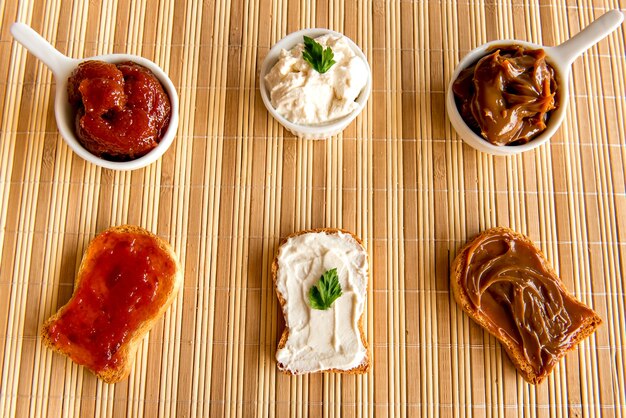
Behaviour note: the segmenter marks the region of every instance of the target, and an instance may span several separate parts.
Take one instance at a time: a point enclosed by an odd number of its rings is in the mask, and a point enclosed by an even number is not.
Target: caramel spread
[[[549,373],[559,359],[574,343],[573,339],[585,324],[585,319],[596,314],[592,310],[577,301],[567,293],[560,282],[534,247],[529,243],[506,233],[486,237],[473,245],[468,252],[466,269],[460,279],[461,285],[474,309],[481,312],[487,319],[487,327],[490,332],[511,340],[521,347],[525,357],[538,376]]]
[[[546,128],[546,123],[551,111],[556,108],[555,96],[557,88],[555,70],[546,62],[544,49],[526,49],[518,45],[499,47],[493,52],[479,60],[476,64],[462,71],[453,85],[453,92],[462,117],[473,130],[494,145],[520,145],[529,142]]]
[[[113,368],[119,363],[120,347],[129,340],[146,318],[153,316],[158,309],[159,303],[171,289],[172,284],[163,284],[161,278],[173,275],[176,267],[165,251],[157,245],[151,237],[136,233],[105,232],[94,239],[90,245],[88,259],[84,260],[84,271],[72,298],[65,307],[60,317],[49,325],[48,332],[53,343],[57,344],[76,362],[98,371],[107,368]]]

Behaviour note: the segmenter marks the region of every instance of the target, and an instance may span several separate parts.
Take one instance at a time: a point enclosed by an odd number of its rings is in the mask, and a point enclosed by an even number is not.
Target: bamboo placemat
[[[238,1],[58,0],[0,3],[0,128],[0,417],[17,416],[245,416],[271,417],[456,416],[626,416],[625,350],[626,196],[626,81],[624,26],[574,63],[571,98],[566,120],[549,145],[517,157],[503,158],[480,154],[462,143],[445,117],[444,91],[455,65],[466,52],[489,39],[514,38],[555,46],[609,9],[626,7],[623,1],[484,2],[446,1]],[[104,385],[88,372],[42,346],[38,333],[42,322],[70,298],[75,273],[88,241],[109,225],[140,224],[172,242],[185,269],[185,282],[177,300],[141,345],[130,379],[115,385]],[[534,388],[519,377],[500,345],[459,310],[449,291],[449,266],[460,246],[479,231],[495,225],[509,226],[535,239],[564,278],[567,288],[601,315],[605,324],[565,359],[544,384]],[[88,164],[72,153],[57,132],[53,110],[55,85],[51,72],[12,40],[8,30],[13,20],[28,23],[63,52],[75,58],[119,51],[142,55],[157,62],[174,80],[181,98],[180,126],[175,143],[159,162],[136,172],[114,172]],[[274,355],[283,321],[271,281],[270,264],[281,236],[310,227],[344,227],[364,238],[370,255],[371,273],[365,321],[374,364],[364,376],[316,375],[293,378],[277,373]],[[269,48],[285,34],[306,27],[327,27],[344,33],[362,47],[373,69],[374,89],[365,110],[341,136],[319,142],[294,139],[267,114],[258,91],[258,70]]]

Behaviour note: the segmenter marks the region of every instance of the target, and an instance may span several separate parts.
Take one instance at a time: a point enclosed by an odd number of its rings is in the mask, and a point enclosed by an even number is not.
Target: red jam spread
[[[527,143],[544,131],[551,111],[556,108],[556,95],[557,85],[555,71],[546,61],[544,49],[526,49],[519,45],[499,46],[492,52],[461,72],[453,84],[453,91],[460,114],[470,128],[494,145],[519,145]]]
[[[574,299],[563,287],[560,280],[547,265],[532,244],[507,233],[490,235],[473,244],[467,255],[467,266],[461,278],[461,285],[474,308],[484,314],[488,321],[488,330],[495,335],[507,337],[521,347],[527,361],[538,376],[547,375],[566,351],[572,347],[574,337],[595,314],[591,309]]]
[[[73,71],[68,81],[68,98],[76,113],[76,132],[81,143],[88,151],[99,157],[114,161],[127,161],[141,157],[157,146],[169,124],[171,112],[170,100],[159,81],[150,70],[131,61],[118,64],[112,64],[100,61],[87,61],[82,63]]]
[[[107,368],[114,368],[120,361],[119,348],[130,339],[132,335],[145,320],[155,315],[166,298],[168,293],[172,291],[173,282],[160,280],[164,277],[170,277],[176,272],[176,267],[170,256],[160,247],[153,237],[137,233],[106,231],[95,238],[91,243],[81,268],[79,282],[70,301],[65,305],[59,318],[48,326],[48,334],[53,342],[76,362],[97,371]]]

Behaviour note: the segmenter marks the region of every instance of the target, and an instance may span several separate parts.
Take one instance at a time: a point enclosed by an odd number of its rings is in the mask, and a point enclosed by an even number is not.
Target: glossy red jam
[[[84,259],[77,288],[59,318],[48,326],[48,334],[54,343],[76,362],[98,371],[108,368],[114,368],[120,361],[120,347],[132,337],[132,333],[148,318],[154,315],[172,290],[173,282],[161,278],[172,276],[177,268],[168,254],[148,235],[107,231],[95,238],[90,245],[88,251],[89,257]]]
[[[171,114],[170,100],[159,81],[149,69],[132,62],[114,64],[98,61],[87,61],[82,63],[73,71],[68,81],[68,98],[76,113],[76,133],[82,145],[92,154],[112,161],[126,161],[141,157],[157,146],[168,126]]]

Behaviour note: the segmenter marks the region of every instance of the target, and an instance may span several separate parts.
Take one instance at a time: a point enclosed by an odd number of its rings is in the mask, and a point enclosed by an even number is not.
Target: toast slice
[[[129,375],[139,343],[173,301],[182,282],[182,269],[175,253],[168,243],[143,228],[129,225],[123,225],[110,228],[97,235],[90,243],[83,257],[75,280],[73,294],[69,301],[44,323],[41,332],[44,343],[54,351],[65,355],[75,362],[88,368],[99,378],[108,383],[118,382]]]
[[[547,377],[563,356],[596,330],[602,321],[594,311],[570,295],[543,253],[529,238],[506,227],[497,227],[485,231],[464,246],[454,260],[451,270],[451,289],[458,304],[473,320],[489,332],[501,342],[514,365],[526,381],[533,384],[539,384]]]
[[[348,231],[338,229],[324,228],[301,231],[286,237],[279,247],[272,265],[272,271],[275,288],[285,319],[285,328],[278,344],[276,356],[279,370],[292,375],[321,372],[330,372],[350,374],[361,374],[367,372],[370,366],[368,345],[363,328],[363,314],[366,302],[368,281],[368,255],[360,239]],[[333,268],[337,268],[337,277],[342,289],[342,295],[326,310],[312,309],[309,297],[310,289],[320,280],[320,276]]]

